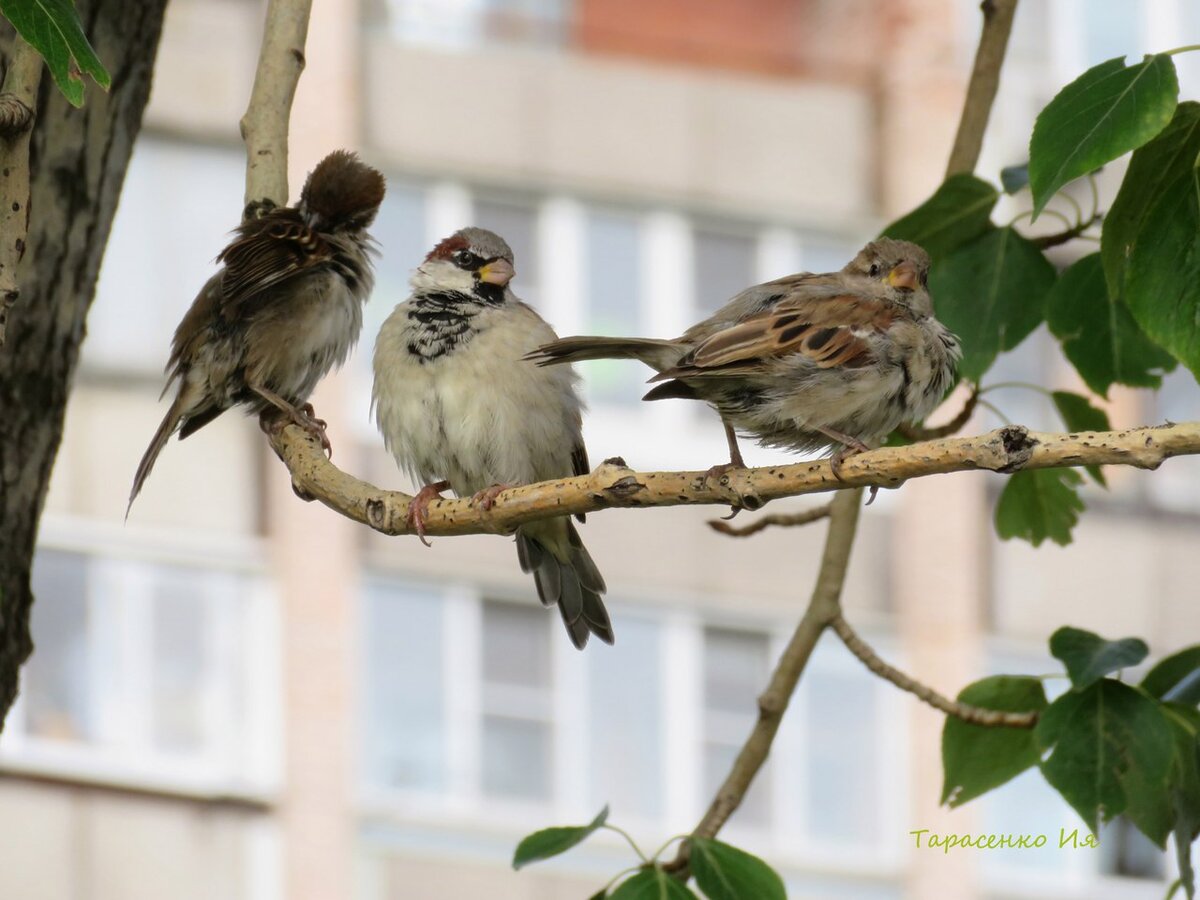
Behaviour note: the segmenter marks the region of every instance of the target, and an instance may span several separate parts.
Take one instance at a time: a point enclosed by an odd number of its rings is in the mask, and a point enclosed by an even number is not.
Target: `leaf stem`
[[[658,848],[651,858],[652,861],[657,862],[659,858],[667,849],[671,844],[678,840],[684,840],[690,836],[686,834],[676,834],[663,843],[661,847]]]
[[[1045,209],[1041,214],[1057,217],[1069,231],[1078,226],[1072,224],[1067,216],[1059,211],[1051,209]],[[1023,219],[1028,218],[1032,219],[1034,210],[1030,209],[1019,213],[1010,220],[1008,224],[1011,227]]]
[[[606,822],[600,827],[619,834],[627,841],[641,860],[643,864],[648,864],[651,860],[647,858],[633,839],[624,829]]]
[[[1166,51],[1162,51],[1159,55],[1171,56],[1183,53],[1196,51],[1200,50],[1200,44],[1192,44],[1183,46]]]
[[[1047,397],[1052,399],[1052,391],[1038,385],[1030,383],[1018,381],[1008,381],[1006,382],[999,382],[980,388],[979,393],[982,395],[997,389],[1017,388],[1021,388],[1038,392]]]
[[[1000,418],[1001,421],[1006,425],[1011,426],[1013,423],[997,406],[981,398],[977,401],[977,405],[981,406],[991,411]]]

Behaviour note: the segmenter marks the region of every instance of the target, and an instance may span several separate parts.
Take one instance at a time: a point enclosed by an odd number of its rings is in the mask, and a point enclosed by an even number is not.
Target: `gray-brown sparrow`
[[[961,352],[957,338],[935,318],[927,284],[929,256],[912,243],[883,238],[867,244],[840,273],[793,275],[745,289],[710,317],[673,340],[570,336],[544,345],[529,356],[543,366],[600,358],[630,358],[642,361],[658,373],[650,381],[664,381],[642,399],[686,398],[706,401],[716,409],[725,425],[732,461],[713,470],[744,466],[737,442],[737,431],[753,436],[763,445],[803,451],[840,446],[832,461],[837,475],[844,455],[877,445],[903,421],[922,421],[940,402],[953,383]]]
[[[465,228],[437,244],[411,278],[412,295],[397,306],[382,326],[375,348],[373,401],[375,416],[386,445],[402,469],[424,486],[409,505],[409,520],[422,539],[427,504],[447,487],[488,509],[504,487],[581,474],[590,471],[581,433],[581,402],[576,389],[577,377],[570,368],[541,369],[522,357],[556,337],[549,325],[507,286],[514,275],[513,252],[501,237],[481,228]],[[523,524],[515,532],[521,570],[532,573],[543,606],[557,604],[573,645],[582,650],[592,633],[607,643],[613,643],[611,623],[600,596],[607,590],[602,577],[568,517]]]
[[[129,500],[131,506],[167,441],[177,430],[184,439],[234,405],[242,405],[252,414],[278,410],[329,446],[323,426],[305,402],[322,377],[344,361],[362,329],[362,306],[373,288],[372,241],[367,231],[384,197],[385,178],[348,151],[334,151],[309,173],[296,207],[275,208],[240,225],[232,242],[217,256],[222,268],[205,284],[175,331],[163,394],[178,381],[177,393],[137,468]]]

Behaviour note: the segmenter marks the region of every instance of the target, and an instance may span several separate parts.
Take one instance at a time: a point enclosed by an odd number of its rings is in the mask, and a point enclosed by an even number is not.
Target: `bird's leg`
[[[845,459],[858,453],[873,449],[861,440],[828,427],[820,426],[813,426],[816,430],[843,445],[830,456],[830,466],[835,478],[840,481],[844,480],[841,471],[841,466]],[[871,485],[869,491],[869,498],[866,505],[870,505],[875,499],[879,489],[877,485]]]
[[[332,458],[332,448],[325,431],[326,423],[322,420],[315,418],[315,412],[311,404],[306,403],[302,408],[298,408],[270,389],[257,385],[249,384],[248,388],[259,396],[280,411],[293,423],[299,426],[320,442],[322,449]]]
[[[721,477],[733,469],[746,468],[745,463],[740,451],[735,430],[730,424],[722,420],[730,454],[730,462],[716,465],[709,468],[704,475],[706,482],[712,479]],[[733,518],[742,510],[743,506],[732,506],[730,514],[721,519],[728,520]]]
[[[499,483],[491,485],[477,492],[471,497],[471,503],[479,505],[483,510],[488,511],[493,507],[497,496],[503,491],[518,486],[514,484]]]
[[[416,531],[420,541],[427,547],[432,546],[425,536],[425,520],[429,503],[435,499],[441,499],[440,492],[450,487],[449,481],[444,480],[425,485],[420,489],[409,503],[406,520],[408,526]]]

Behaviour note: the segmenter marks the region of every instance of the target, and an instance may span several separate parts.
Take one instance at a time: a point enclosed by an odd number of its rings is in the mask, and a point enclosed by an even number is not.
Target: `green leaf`
[[[1155,665],[1147,674],[1141,683],[1141,687],[1151,695],[1161,700],[1168,699],[1177,703],[1195,705],[1200,703],[1200,665],[1200,645],[1193,645],[1165,658]]]
[[[1083,257],[1064,271],[1048,294],[1046,302],[1047,322],[1050,330],[1061,343],[1065,354],[1091,390],[1105,398],[1113,382],[1138,387],[1160,387],[1163,373],[1173,370],[1176,364],[1172,356],[1144,335],[1118,293],[1108,291],[1099,252]]]
[[[609,895],[611,900],[699,900],[690,889],[657,866],[651,866],[642,870],[622,883]]]
[[[1001,171],[1001,183],[1005,192],[1010,195],[1015,194],[1028,185],[1029,181],[1029,163],[1025,163],[1018,165],[1005,167]]]
[[[78,14],[71,0],[0,0],[0,12],[11,22],[23,39],[36,49],[44,58],[56,84],[70,103],[77,107],[83,106],[84,84],[80,73],[89,74],[102,89],[109,90],[111,78],[86,37]]]
[[[1091,405],[1087,397],[1071,392],[1063,391],[1054,391],[1051,396],[1068,432],[1095,431],[1108,431],[1111,427],[1107,413]],[[1084,468],[1094,480],[1102,486],[1106,486],[1106,481],[1099,465],[1089,465]]]
[[[999,197],[999,193],[994,186],[970,174],[958,174],[947,179],[928,200],[906,215],[889,225],[883,232],[884,236],[911,241],[923,247],[937,261],[959,247],[993,229],[989,216]]]
[[[952,716],[947,716],[942,735],[942,753],[944,781],[941,803],[957,807],[1007,782],[1040,762],[1040,754],[1031,729],[974,725]],[[957,699],[963,703],[987,709],[1011,712],[1040,712],[1048,705],[1042,683],[1038,678],[1022,676],[991,676],[969,685],[960,692]]]
[[[1157,54],[1129,67],[1124,64],[1124,57],[1118,57],[1093,67],[1062,89],[1037,117],[1030,143],[1029,177],[1036,216],[1063,185],[1141,146],[1158,134],[1170,121],[1176,106],[1179,88],[1174,64],[1167,54]]]
[[[1171,797],[1174,814],[1174,837],[1181,882],[1189,898],[1195,895],[1195,875],[1191,860],[1190,847],[1200,833],[1200,712],[1191,707],[1167,702],[1163,707],[1175,737],[1176,753],[1176,765],[1172,776]]]
[[[514,869],[519,869],[530,863],[550,858],[566,851],[577,845],[605,824],[610,810],[605,806],[589,825],[583,826],[566,826],[546,828],[533,833],[521,840],[514,853],[512,864]]]
[[[1035,729],[1035,737],[1040,747],[1051,754],[1040,764],[1044,776],[1096,834],[1101,821],[1107,821],[1128,809],[1130,789],[1160,789],[1166,780],[1175,754],[1171,729],[1159,703],[1137,689],[1112,679],[1101,679],[1083,690],[1068,691],[1048,706]]]
[[[1121,297],[1144,333],[1200,375],[1200,203],[1197,198],[1195,161],[1200,153],[1200,103],[1181,103],[1172,122],[1158,137],[1135,152],[1102,231],[1101,251],[1109,292]]]
[[[1071,469],[1021,470],[1010,477],[998,500],[995,513],[995,530],[1001,539],[1020,538],[1038,546],[1048,538],[1063,547],[1072,541],[1071,531],[1078,521],[1079,513],[1086,507],[1076,492],[1084,479]]]
[[[725,843],[716,840],[694,837],[689,839],[690,852],[689,859],[698,886],[710,900],[786,900],[786,893],[782,880],[775,870],[758,857]]]
[[[1053,285],[1056,275],[1054,268],[1037,248],[1010,227],[993,229],[971,243],[961,247],[931,268],[930,285],[940,320],[961,338],[964,353],[959,374],[966,379],[978,381],[1002,350],[1012,350],[1043,321],[1045,297]]]
[[[1137,638],[1127,638],[1114,641],[1106,640],[1095,633],[1067,626],[1060,628],[1052,634],[1049,642],[1050,654],[1064,663],[1075,690],[1082,690],[1109,673],[1138,664],[1148,655],[1149,650],[1145,642]]]

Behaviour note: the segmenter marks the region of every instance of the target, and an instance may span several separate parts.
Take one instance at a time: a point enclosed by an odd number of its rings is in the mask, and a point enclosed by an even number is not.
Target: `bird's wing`
[[[767,360],[795,354],[803,355],[819,368],[867,366],[875,359],[872,336],[886,330],[901,311],[893,304],[878,294],[852,289],[830,290],[830,284],[801,283],[793,284],[791,291],[780,297],[767,309],[709,334],[679,366],[662,373],[654,379],[747,373],[761,370]]]
[[[221,253],[217,260],[225,265],[221,275],[221,314],[228,318],[244,311],[246,305],[269,289],[329,260],[333,250],[320,235],[307,226],[295,210],[286,208],[273,211],[258,219],[246,222],[237,229],[237,237]]]

